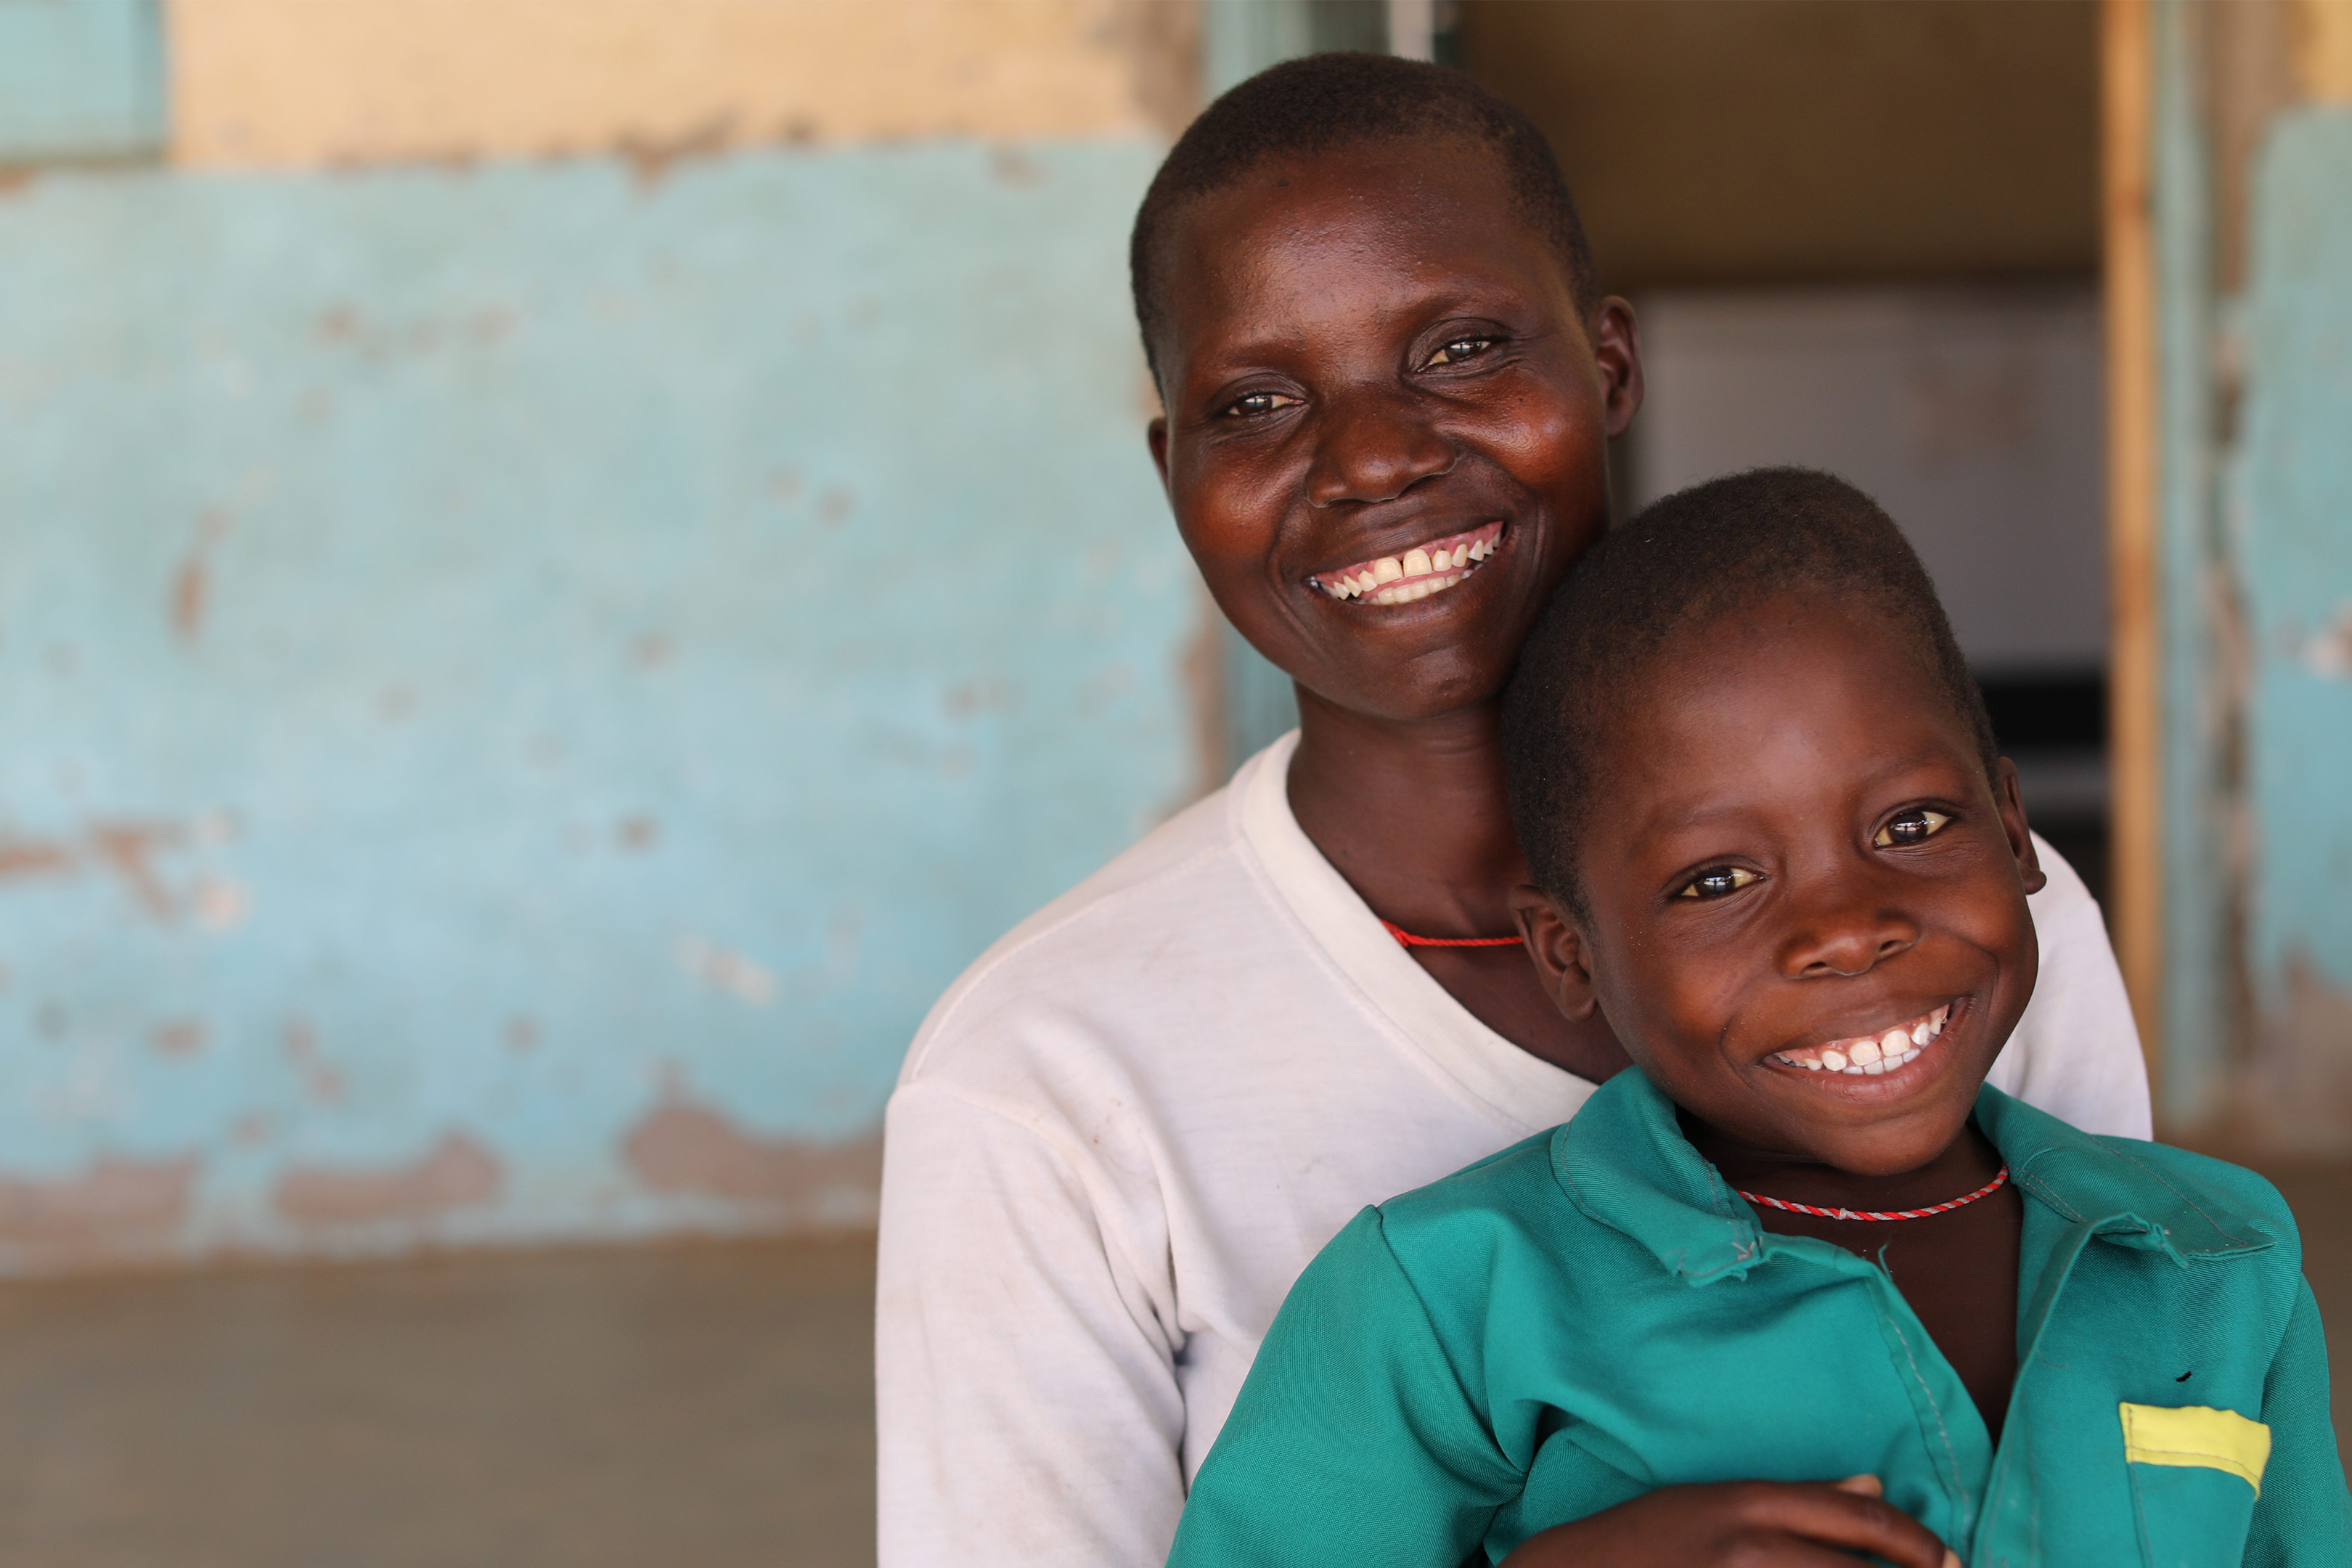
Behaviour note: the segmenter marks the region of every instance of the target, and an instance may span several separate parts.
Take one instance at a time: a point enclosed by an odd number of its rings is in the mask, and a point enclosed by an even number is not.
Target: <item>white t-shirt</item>
[[[1295,733],[1251,759],[1226,787],[1180,815],[1001,940],[946,993],[918,1034],[887,1111],[877,1304],[880,1568],[1145,1568],[1163,1563],[1190,1479],[1210,1448],[1286,1290],[1315,1253],[1360,1208],[1427,1183],[1575,1114],[1594,1086],[1515,1047],[1463,1008],[1398,944],[1296,824],[1285,788]],[[2097,908],[2074,870],[2042,844],[2048,886],[2030,900],[2042,950],[2040,986],[1990,1081],[2085,1129],[2147,1137],[2150,1104],[2136,1028]]]

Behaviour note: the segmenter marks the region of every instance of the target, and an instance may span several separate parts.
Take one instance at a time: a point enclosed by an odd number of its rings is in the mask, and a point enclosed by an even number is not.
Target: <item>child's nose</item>
[[[1801,979],[1857,976],[1914,945],[1921,935],[1916,922],[1897,910],[1863,906],[1810,911],[1784,943],[1780,956],[1780,970],[1788,978]]]
[[[1350,502],[1377,502],[1394,499],[1423,479],[1450,470],[1457,452],[1411,399],[1375,388],[1325,399],[1313,460],[1306,480],[1307,500],[1318,508]]]

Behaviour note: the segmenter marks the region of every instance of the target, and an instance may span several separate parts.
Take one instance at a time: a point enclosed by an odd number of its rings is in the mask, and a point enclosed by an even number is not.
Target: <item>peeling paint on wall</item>
[[[1191,693],[1202,595],[1158,495],[1134,403],[1139,371],[1124,292],[1124,229],[1158,152],[1145,138],[1090,142],[981,145],[742,153],[677,163],[651,183],[626,159],[293,175],[48,173],[0,202],[1,689],[11,729],[0,782],[0,1265],[239,1249],[319,1251],[859,1221],[871,1215],[874,1125],[906,1043],[931,999],[983,946],[1197,788]]]
[[[277,1180],[272,1203],[277,1214],[300,1226],[366,1224],[382,1221],[419,1221],[497,1198],[503,1184],[503,1170],[498,1159],[475,1140],[455,1132],[442,1139],[428,1154],[415,1162],[381,1170],[350,1170],[334,1167],[295,1166]]]
[[[773,1142],[749,1136],[722,1112],[706,1106],[677,1102],[653,1111],[631,1131],[626,1145],[629,1165],[648,1188],[659,1193],[705,1195],[783,1216],[818,1216],[835,1224],[871,1222],[882,1168],[879,1133],[839,1142],[823,1143]]]
[[[18,1267],[47,1268],[110,1262],[149,1256],[172,1245],[188,1218],[198,1162],[184,1158],[152,1163],[100,1159],[85,1171],[46,1179],[0,1177],[0,1258]]]

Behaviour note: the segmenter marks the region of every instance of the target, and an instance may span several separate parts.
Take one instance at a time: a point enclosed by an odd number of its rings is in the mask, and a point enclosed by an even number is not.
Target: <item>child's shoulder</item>
[[[1547,1217],[1562,1201],[1553,1166],[1555,1142],[1565,1128],[1557,1127],[1526,1138],[1422,1187],[1412,1189],[1377,1205],[1391,1236],[1474,1222],[1481,1216],[1500,1220]]]
[[[2274,1185],[2252,1170],[2189,1150],[2126,1136],[2085,1133],[2043,1112],[1987,1089],[1979,1112],[1991,1111],[1994,1141],[2005,1150],[2021,1184],[2060,1211],[2087,1221],[2130,1215],[2158,1227],[2184,1256],[2239,1254],[2274,1247],[2289,1268],[2299,1269],[2300,1240],[2292,1211]]]
[[[1563,1290],[1608,1269],[1602,1259],[1625,1241],[1571,1201],[1558,1173],[1565,1125],[1525,1139],[1445,1177],[1378,1205],[1376,1220],[1388,1249],[1415,1284],[1443,1279],[1448,1294],[1460,1294],[1465,1280],[1554,1279]]]
[[[2140,1167],[2202,1213],[2226,1207],[2272,1230],[2282,1242],[2296,1242],[2298,1234],[2292,1209],[2273,1184],[2253,1170],[2207,1154],[2149,1141],[2115,1135],[2092,1135],[2094,1141],[2119,1158]]]

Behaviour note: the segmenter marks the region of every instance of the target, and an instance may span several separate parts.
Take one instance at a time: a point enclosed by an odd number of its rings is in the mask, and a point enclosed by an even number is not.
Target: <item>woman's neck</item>
[[[1514,930],[1507,893],[1528,877],[1508,813],[1497,731],[1497,710],[1492,702],[1424,720],[1396,721],[1345,711],[1302,689],[1298,695],[1301,737],[1287,776],[1288,799],[1303,832],[1377,912],[1409,930],[1435,936],[1504,935]]]

